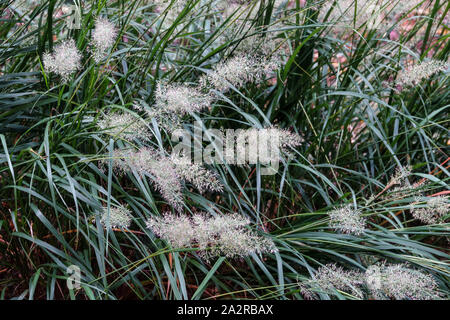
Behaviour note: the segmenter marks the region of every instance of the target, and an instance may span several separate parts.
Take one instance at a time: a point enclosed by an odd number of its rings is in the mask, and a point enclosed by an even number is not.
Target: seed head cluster
[[[353,207],[353,205],[347,205],[334,210],[329,213],[330,221],[330,227],[334,228],[338,231],[342,233],[358,235],[362,234],[365,229],[366,220],[361,216],[361,211]]]
[[[280,161],[282,154],[290,155],[292,149],[296,149],[304,141],[301,136],[288,130],[274,127],[268,128],[252,128],[239,131],[237,135],[237,141],[236,154],[245,154],[247,151],[247,147],[251,153],[258,154],[258,158],[261,163],[268,163],[273,160]]]
[[[127,208],[123,206],[117,207],[110,207],[109,214],[107,207],[104,207],[102,216],[100,220],[101,224],[108,228],[120,228],[124,229],[129,227],[131,223],[132,218],[131,213]]]
[[[336,290],[350,294],[360,299],[370,297],[377,300],[395,299],[396,300],[437,300],[442,299],[442,295],[436,282],[432,276],[412,268],[405,264],[393,264],[382,263],[369,266],[364,273],[358,270],[346,270],[335,264],[328,264],[318,269],[313,279],[299,283],[302,294],[306,297],[311,298],[317,298],[316,292],[320,292],[330,294],[334,294]]]
[[[155,104],[158,109],[165,110],[168,112],[174,113],[182,115],[200,111],[205,108],[209,107],[211,100],[210,96],[202,93],[198,88],[179,84],[169,85],[165,85],[158,83],[155,95]]]
[[[108,112],[101,117],[98,122],[99,128],[103,130],[110,135],[119,138],[126,140],[140,139],[145,140],[149,139],[151,137],[151,133],[143,122],[138,118],[127,112],[121,113],[116,113]]]
[[[95,27],[92,33],[92,40],[93,49],[92,51],[94,60],[98,63],[106,56],[109,49],[113,46],[115,41],[117,37],[117,31],[113,23],[106,18],[98,17],[95,22]]]
[[[412,86],[417,85],[424,79],[430,78],[433,74],[446,71],[449,68],[450,64],[442,61],[434,60],[429,60],[416,64],[409,68],[404,69],[399,72],[398,76],[397,83],[403,86]]]
[[[77,48],[74,40],[71,39],[66,41],[61,42],[59,45],[55,46],[53,53],[44,53],[43,58],[44,68],[46,72],[51,72],[55,73],[60,76],[64,82],[68,81],[71,75],[81,68],[81,55]]]
[[[426,199],[422,199],[418,198],[417,201],[412,207],[411,212],[414,218],[423,222],[427,224],[436,224],[441,222],[443,217],[450,213],[450,202],[448,197],[440,196],[437,196]],[[418,207],[416,203],[421,201],[425,200],[425,207]]]
[[[233,57],[224,62],[221,62],[216,65],[214,69],[200,79],[200,84],[204,87],[211,87],[224,93],[234,87],[238,88],[250,82],[255,83],[261,82],[267,74],[273,72],[278,66],[276,62],[256,56],[240,54]]]
[[[415,269],[410,268],[405,264],[382,264],[370,266],[365,272],[366,284],[372,296],[376,299],[417,300],[433,300],[440,299],[441,295],[438,289],[438,285],[432,276]]]
[[[231,258],[245,257],[254,253],[261,253],[276,252],[277,250],[273,242],[269,239],[258,235],[247,228],[250,223],[248,219],[238,214],[225,215],[221,215],[213,217],[203,213],[194,214],[192,217],[174,215],[167,213],[161,217],[153,217],[148,220],[147,225],[156,235],[166,240],[173,248],[197,248],[201,257],[207,260],[219,256],[225,256]]]
[[[153,180],[155,188],[159,191],[164,199],[177,211],[181,211],[183,205],[182,188],[182,182],[186,181],[192,184],[201,193],[208,191],[222,192],[223,186],[215,174],[198,164],[189,162],[191,161],[178,156],[166,156],[161,153],[149,148],[142,148],[137,151],[119,149],[115,150],[113,158],[113,163],[115,171],[119,174],[129,171],[134,170],[141,175],[150,175]],[[103,167],[107,161],[103,161],[102,163]]]
[[[142,148],[137,151],[117,149],[114,153],[114,167],[118,173],[121,173],[134,170],[142,176],[149,175],[151,176],[155,187],[160,193],[163,198],[176,210],[181,211],[183,204],[181,179],[178,173],[172,164],[171,159],[154,150],[149,148]]]
[[[212,99],[210,95],[202,93],[199,88],[180,84],[166,84],[158,83],[155,92],[155,103],[149,108],[144,110],[150,118],[155,118],[159,125],[170,132],[181,127],[182,118],[186,115],[198,112],[210,106]]]
[[[199,192],[203,194],[207,191],[214,191],[221,192],[223,189],[223,185],[219,180],[216,174],[197,163],[193,163],[188,159],[184,157],[172,155],[171,160],[178,174],[186,181],[192,184]]]
[[[322,292],[331,294],[338,290],[349,293],[362,299],[363,293],[360,287],[365,282],[360,272],[353,270],[346,270],[336,264],[328,264],[317,269],[314,280],[309,281],[309,284],[303,284],[301,288],[304,294],[311,297],[315,296],[314,291]]]

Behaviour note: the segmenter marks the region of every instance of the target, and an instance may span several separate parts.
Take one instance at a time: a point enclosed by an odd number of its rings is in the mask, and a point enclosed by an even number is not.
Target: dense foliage
[[[358,1],[306,0],[282,1],[165,0],[33,1],[0,0],[0,299],[432,299],[449,298],[448,218],[450,213],[449,94],[449,1],[373,0]],[[206,129],[278,129],[282,136],[283,154],[276,175],[263,175],[263,164],[204,163],[195,166],[170,156],[177,142],[171,138],[176,127],[194,133],[196,122]],[[66,286],[67,268],[74,265],[81,269],[81,286],[71,289]],[[206,134],[204,148],[214,139]]]

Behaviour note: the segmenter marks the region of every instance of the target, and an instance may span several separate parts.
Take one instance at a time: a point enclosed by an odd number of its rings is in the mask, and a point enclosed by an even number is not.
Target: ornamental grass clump
[[[284,300],[321,299],[448,299],[450,260],[448,248],[449,184],[449,90],[448,1],[426,0],[247,0],[8,1],[0,1],[0,299],[96,300],[145,299],[280,299]],[[79,267],[79,288],[69,289],[70,268]]]

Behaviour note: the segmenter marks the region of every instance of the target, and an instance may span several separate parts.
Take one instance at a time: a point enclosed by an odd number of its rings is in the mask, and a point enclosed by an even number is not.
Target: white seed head
[[[181,193],[182,187],[179,174],[174,167],[170,158],[165,156],[150,148],[142,148],[138,151],[126,150],[114,150],[114,167],[118,173],[126,172],[131,170],[135,170],[142,175],[151,175],[155,187],[161,194],[164,199],[178,211],[182,209],[183,202],[182,191]]]
[[[389,299],[404,300],[427,300],[442,299],[442,294],[439,290],[437,283],[432,276],[421,271],[410,268],[405,264],[392,264],[380,263],[368,267],[364,273],[357,270],[345,270],[341,267],[334,264],[328,264],[318,269],[315,275],[315,279],[304,281],[299,284],[302,293],[310,298],[317,298],[316,291],[332,294],[337,290],[351,294],[359,298],[367,298],[367,293],[372,299],[381,300]]]
[[[171,158],[176,170],[180,176],[185,180],[193,185],[202,194],[209,190],[210,191],[216,191],[221,192],[223,189],[223,185],[219,180],[216,174],[197,163],[192,163],[188,158],[180,156],[172,155]]]
[[[334,264],[327,264],[327,265],[320,267],[315,274],[315,279],[308,280],[308,286],[313,289],[331,294],[337,290],[349,293],[360,298],[363,296],[363,292],[361,291],[360,287],[364,282],[360,272],[352,270],[345,270],[341,267]],[[305,291],[311,294],[311,291]]]
[[[127,208],[123,206],[118,207],[110,207],[109,215],[108,212],[107,207],[103,207],[103,213],[100,222],[107,228],[122,228],[122,229],[130,227],[132,217],[130,212]]]
[[[202,93],[198,88],[180,84],[166,84],[158,83],[155,92],[155,104],[145,110],[150,118],[155,118],[160,126],[170,132],[181,127],[182,118],[186,115],[201,111],[203,109],[209,107],[212,100],[212,96]]]
[[[436,196],[426,199],[425,198],[425,207],[417,207],[417,202],[423,201],[424,199],[418,198],[416,203],[412,205],[411,212],[414,218],[423,222],[427,224],[435,224],[440,223],[443,217],[450,213],[450,202],[448,197],[440,196]]]
[[[399,300],[432,300],[441,298],[441,294],[438,290],[438,285],[431,275],[422,272],[408,267],[406,264],[382,264],[370,266],[365,273],[366,284],[372,296],[376,299],[384,299],[389,298]]]
[[[434,60],[430,60],[428,61],[422,62],[411,67],[401,70],[398,75],[397,83],[403,86],[413,86],[417,85],[424,79],[430,78],[433,74],[446,71],[449,68],[450,64],[442,61]]]
[[[112,113],[110,112],[103,115],[98,122],[99,128],[103,130],[107,133],[115,137],[120,138],[126,140],[138,139],[147,140],[151,137],[151,133],[143,122],[138,118],[131,114],[126,112],[122,113]]]
[[[364,273],[365,279],[365,283],[368,289],[372,294],[378,298],[379,298],[378,294],[376,293],[379,293],[382,287],[382,274],[381,269],[379,265],[372,265],[367,268],[365,274]]]
[[[296,148],[303,142],[303,138],[297,134],[284,129],[281,129],[274,127],[268,128],[252,128],[238,131],[237,136],[236,154],[243,159],[243,155],[249,158],[250,163],[256,163],[256,160],[263,164],[267,164],[273,161],[280,161],[283,154],[287,156],[292,156],[291,150]]]
[[[286,129],[281,129],[277,128],[275,129],[278,133],[279,140],[280,146],[280,150],[282,150],[282,152],[289,153],[289,149],[294,149],[301,145],[304,140],[300,135],[294,132],[292,132]]]
[[[257,83],[263,80],[267,74],[273,72],[278,67],[275,62],[255,56],[247,55],[238,55],[227,60],[227,61],[218,63],[212,71],[200,78],[200,83],[203,87],[207,87],[211,86],[215,89],[222,92],[228,91],[232,87],[241,87],[250,82]]]
[[[196,235],[196,231],[192,224],[191,220],[188,216],[180,215],[174,215],[169,213],[165,213],[162,217],[151,217],[147,222],[147,228],[151,229],[158,237],[163,238],[174,248],[187,248],[191,247]]]
[[[165,85],[158,83],[155,93],[155,104],[157,109],[163,110],[168,113],[172,113],[173,112],[182,115],[198,112],[205,108],[209,107],[211,101],[211,97],[202,93],[197,88],[179,84]]]
[[[106,56],[109,49],[114,45],[117,35],[117,31],[113,23],[106,19],[107,18],[98,17],[95,22],[95,27],[92,33],[92,43],[93,47],[94,47],[92,51],[94,60],[98,63]]]
[[[64,82],[68,81],[71,75],[81,68],[81,55],[77,48],[74,39],[69,39],[71,40],[64,41],[55,47],[53,53],[44,53],[43,58],[44,68],[46,72],[53,72],[57,74],[61,77]]]
[[[190,218],[183,216],[173,215],[169,213],[160,218],[150,218],[146,225],[156,233],[160,237],[168,241],[171,246],[175,248],[186,248],[195,247],[199,249],[199,255],[205,259],[208,259],[219,256],[225,256],[231,258],[244,257],[254,253],[259,253],[274,252],[277,250],[274,244],[270,239],[260,236],[246,228],[250,223],[248,219],[236,214],[211,217],[204,213],[195,214]]]
[[[363,233],[365,228],[366,221],[361,215],[361,211],[353,207],[353,205],[348,205],[343,207],[335,209],[329,213],[330,221],[330,227],[334,228],[338,231],[343,233],[359,235]]]

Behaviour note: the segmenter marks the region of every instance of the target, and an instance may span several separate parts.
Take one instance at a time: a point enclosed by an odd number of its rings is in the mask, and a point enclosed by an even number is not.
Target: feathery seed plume
[[[212,87],[218,91],[225,92],[231,89],[231,87],[241,87],[250,82],[257,83],[263,80],[267,74],[274,71],[277,67],[277,63],[257,56],[245,55],[238,55],[227,60],[227,61],[218,63],[213,70],[201,77],[200,84],[204,87]]]
[[[92,33],[92,43],[93,47],[94,47],[92,51],[94,60],[98,63],[107,56],[107,51],[113,46],[117,36],[117,31],[113,23],[106,18],[98,17],[95,22],[95,28]]]
[[[444,216],[450,213],[450,202],[448,201],[448,197],[442,196],[436,196],[426,199],[425,198],[426,203],[425,207],[417,207],[417,203],[413,204],[411,212],[414,218],[423,222],[427,224],[435,224],[439,223]],[[423,199],[418,198],[417,202],[423,201]]]
[[[109,215],[108,212],[107,207],[103,207],[103,213],[100,221],[105,227],[110,228],[120,228],[124,229],[129,227],[131,223],[131,212],[127,208],[123,206],[117,207],[110,207]]]
[[[192,218],[188,218],[185,216],[178,216],[168,213],[163,216],[150,218],[147,225],[155,234],[169,242],[173,248],[179,248],[196,247],[201,250],[198,252],[201,257],[207,260],[214,257],[221,256],[225,256],[231,258],[244,257],[254,253],[260,253],[275,252],[277,249],[270,239],[260,236],[245,227],[250,224],[249,220],[237,214],[227,215],[212,217],[204,213],[194,214]]]
[[[223,186],[218,179],[217,175],[211,171],[206,169],[201,165],[197,163],[191,163],[190,159],[180,156],[172,155],[171,159],[179,175],[185,180],[191,183],[202,194],[207,191],[216,191],[220,192],[223,190]]]
[[[182,191],[181,193],[182,187],[180,180],[180,176],[173,166],[170,158],[163,155],[155,150],[148,148],[142,148],[137,151],[119,149],[114,151],[114,166],[117,172],[121,173],[129,171],[133,169],[142,175],[148,174],[152,176],[154,187],[161,193],[162,197],[178,211],[182,209],[183,202]]]
[[[68,81],[71,75],[81,68],[81,55],[77,48],[74,39],[69,39],[71,40],[64,41],[55,47],[53,53],[44,53],[43,58],[44,67],[45,71],[49,72],[53,72],[57,74],[61,77],[64,82]]]
[[[428,60],[430,61],[425,61],[408,68],[401,70],[398,75],[397,83],[403,86],[411,86],[418,85],[422,80],[426,78],[430,78],[433,74],[446,71],[449,68],[450,64],[442,61],[434,60]]]
[[[373,265],[367,268],[365,275],[366,280],[366,284],[372,296],[376,299],[383,299],[390,298],[398,300],[433,300],[441,298],[441,294],[438,289],[438,285],[431,275],[422,272],[408,267],[406,264],[383,264],[377,265]]]
[[[122,113],[114,113],[108,112],[102,116],[98,122],[99,129],[105,130],[109,134],[126,140],[130,140],[138,138],[141,139],[146,140],[151,137],[151,133],[142,121],[131,114],[126,112]]]
[[[363,233],[365,228],[365,219],[361,216],[361,212],[357,209],[353,208],[353,205],[350,204],[334,210],[329,213],[330,219],[330,227],[334,228],[340,232],[344,233],[351,234],[359,235]]]

